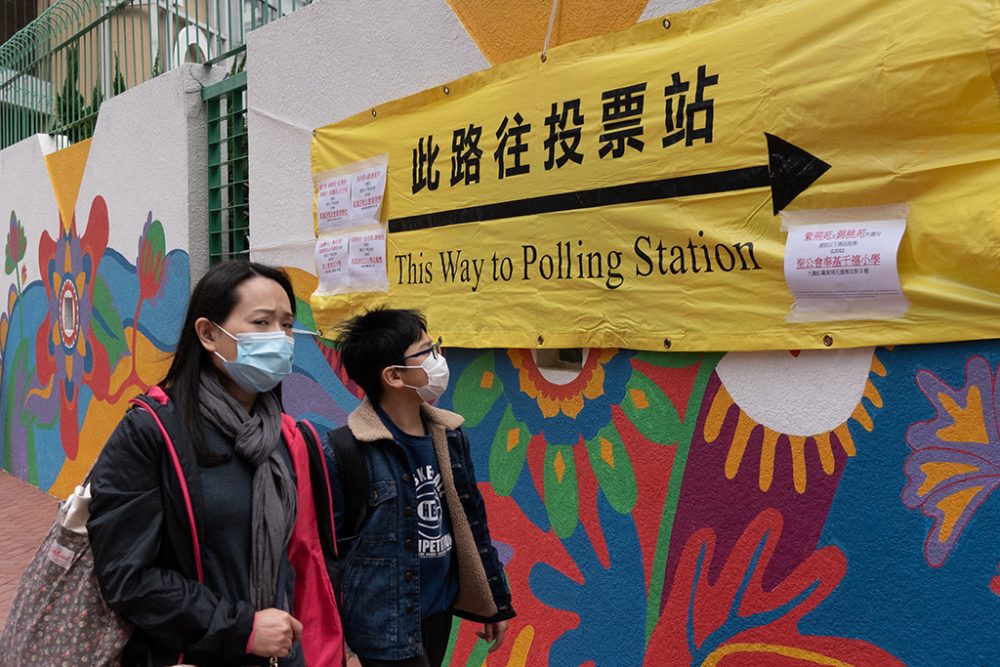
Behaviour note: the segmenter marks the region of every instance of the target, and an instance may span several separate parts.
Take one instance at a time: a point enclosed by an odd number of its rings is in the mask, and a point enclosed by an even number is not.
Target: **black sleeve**
[[[503,621],[517,616],[512,606],[511,595],[499,556],[490,536],[485,504],[478,486],[470,450],[469,440],[462,429],[457,429],[456,432],[460,441],[462,455],[468,472],[470,492],[469,506],[482,525],[481,533],[474,532],[477,548],[484,567],[497,611],[493,617],[482,617],[465,612],[455,611],[456,615],[471,621],[485,623]]]
[[[161,435],[151,416],[135,408],[126,414],[106,444],[94,468],[91,480],[91,512],[88,528],[97,576],[103,596],[111,608],[148,634],[154,641],[183,652],[202,652],[223,657],[243,656],[253,625],[254,611],[249,604],[220,598],[207,587],[175,570],[158,566],[159,556],[164,535],[164,507],[161,489],[164,449]]]

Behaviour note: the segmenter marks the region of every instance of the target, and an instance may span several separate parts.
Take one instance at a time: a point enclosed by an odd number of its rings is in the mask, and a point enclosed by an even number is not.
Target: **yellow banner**
[[[422,309],[446,345],[469,347],[614,347],[683,350],[795,349],[915,343],[1000,337],[998,206],[1000,202],[1000,109],[996,78],[996,35],[1000,22],[997,0],[783,0],[719,0],[704,7],[618,33],[574,43],[476,74],[373,109],[316,131],[311,150],[317,191],[325,173],[388,154],[388,174],[381,220],[388,228],[384,260],[389,292],[313,295],[316,323],[325,333],[346,316],[377,302]],[[786,236],[779,211],[889,206],[907,210],[897,267],[906,312],[880,318],[790,322],[794,300],[785,274]],[[878,253],[851,257],[816,267],[857,274]]]

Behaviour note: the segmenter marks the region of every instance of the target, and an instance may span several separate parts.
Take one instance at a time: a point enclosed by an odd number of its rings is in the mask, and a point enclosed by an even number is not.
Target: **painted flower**
[[[936,412],[932,419],[912,424],[906,432],[906,442],[913,451],[907,459],[904,468],[908,481],[902,492],[902,502],[911,509],[919,509],[934,522],[925,542],[925,558],[932,567],[939,567],[944,563],[972,516],[1000,484],[1000,392],[995,391],[1000,372],[995,373],[987,360],[974,355],[966,364],[964,385],[955,389],[930,371],[919,371],[916,376],[917,385]]]
[[[875,426],[866,403],[875,408],[882,407],[882,398],[871,376],[885,377],[886,369],[871,348],[831,351],[729,353],[716,367],[717,380],[710,384],[709,409],[704,424],[703,435],[706,443],[728,446],[724,472],[727,479],[732,480],[744,469],[744,474],[757,475],[759,489],[767,494],[775,482],[776,460],[791,459],[791,484],[798,495],[806,493],[809,477],[832,476],[843,467],[844,459],[855,456],[856,449],[848,424],[854,420],[870,433]],[[747,462],[752,442],[761,442],[759,460]],[[808,460],[818,461],[820,470],[808,471]],[[837,373],[830,373],[831,355],[836,355]],[[816,373],[823,373],[821,381]]]
[[[16,216],[15,212],[11,210],[10,223],[10,227],[7,238],[5,249],[5,273],[9,275],[13,273],[17,270],[17,266],[24,257],[26,250],[26,239],[23,226]]]
[[[158,293],[163,280],[165,264],[166,247],[164,231],[162,224],[159,220],[154,220],[150,210],[145,223],[138,244],[138,254],[136,264],[138,273],[140,289],[140,301],[154,298]]]
[[[58,237],[54,240],[45,231],[39,243],[39,265],[48,298],[48,312],[36,338],[38,388],[32,392],[32,397],[43,402],[58,401],[62,443],[68,459],[75,459],[79,442],[79,426],[77,402],[81,385],[86,382],[94,387],[96,396],[107,381],[109,366],[106,349],[97,343],[92,326],[94,311],[94,290],[98,266],[106,248],[108,235],[108,211],[103,198],[96,197],[91,207],[86,234],[78,235],[75,218],[68,225],[61,221]],[[90,383],[90,378],[101,378],[104,382]]]
[[[698,409],[691,409],[690,400],[700,403],[706,381],[717,358],[699,355],[643,353],[611,349],[586,349],[579,369],[554,371],[539,364],[533,351],[516,349],[480,353],[467,364],[461,358],[456,365],[458,379],[450,396],[455,409],[466,417],[467,423],[492,441],[489,459],[490,482],[499,495],[514,494],[527,462],[531,481],[542,498],[549,519],[558,537],[571,535],[581,519],[579,477],[593,475],[616,512],[627,513],[633,509],[638,492],[631,449],[650,445],[688,445]]]
[[[516,419],[527,425],[532,434],[544,433],[547,443],[555,445],[575,445],[582,439],[587,440],[593,438],[599,429],[610,421],[612,405],[622,401],[629,376],[629,352],[612,349],[585,349],[581,369],[565,378],[561,378],[539,366],[532,351],[528,349],[513,349],[496,353],[496,367]]]

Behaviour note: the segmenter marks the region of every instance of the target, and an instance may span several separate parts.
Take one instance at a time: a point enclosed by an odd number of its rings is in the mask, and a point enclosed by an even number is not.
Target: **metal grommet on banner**
[[[445,85],[443,88],[443,91],[445,95],[446,95],[450,94],[450,90],[449,86]]]
[[[829,347],[833,345],[834,341],[833,336],[829,334],[825,334],[822,340],[824,346]]]
[[[539,335],[537,339],[537,341],[539,345],[543,345],[544,343],[544,339],[543,335]]]
[[[373,108],[371,111],[372,118],[373,117],[377,117],[377,110]]]
[[[665,30],[669,30],[671,26],[671,22],[670,19],[665,17],[664,19],[663,17],[662,25]]]
[[[670,338],[664,338],[663,343],[663,345],[664,349],[668,350],[672,347],[672,342]]]

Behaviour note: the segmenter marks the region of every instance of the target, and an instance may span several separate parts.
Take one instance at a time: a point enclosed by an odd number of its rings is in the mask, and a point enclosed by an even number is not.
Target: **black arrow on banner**
[[[741,190],[767,186],[771,188],[773,212],[777,214],[830,168],[829,164],[779,137],[765,133],[768,147],[768,164],[759,166],[613,186],[522,199],[391,219],[389,223],[389,232],[401,232],[562,211]]]

